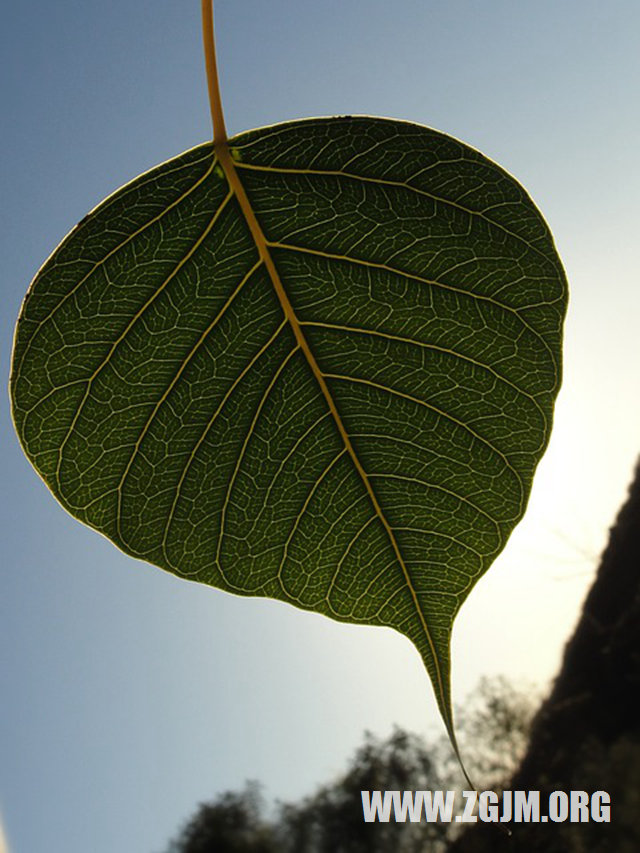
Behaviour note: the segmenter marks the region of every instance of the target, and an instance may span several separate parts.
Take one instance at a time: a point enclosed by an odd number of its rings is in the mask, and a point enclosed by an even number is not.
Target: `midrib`
[[[453,725],[448,708],[447,694],[443,681],[439,659],[431,633],[419,603],[417,595],[394,533],[380,505],[372,486],[348,435],[324,376],[306,339],[273,260],[267,241],[240,179],[226,140],[214,143],[215,154],[224,172],[230,187],[235,194],[260,256],[268,273],[285,315],[294,333],[296,340],[306,359],[325,399],[346,449],[363,483],[372,503],[375,512],[386,532],[403,575],[431,653],[436,674],[440,703],[446,712],[448,727]]]

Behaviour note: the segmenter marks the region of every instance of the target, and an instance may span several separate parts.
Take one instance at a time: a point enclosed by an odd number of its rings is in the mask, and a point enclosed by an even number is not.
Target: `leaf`
[[[430,675],[445,723],[453,739],[450,691],[450,637],[455,614],[473,586],[494,560],[525,508],[535,468],[548,441],[554,398],[559,387],[561,329],[566,303],[566,281],[548,229],[523,187],[480,153],[439,132],[399,121],[347,117],[286,123],[245,133],[220,146],[202,145],[146,173],[109,197],[74,229],[40,270],[26,297],[16,335],[11,390],[15,423],[26,454],[62,505],[75,517],[105,534],[123,551],[175,573],[237,594],[272,597],[343,621],[394,627],[414,642]]]

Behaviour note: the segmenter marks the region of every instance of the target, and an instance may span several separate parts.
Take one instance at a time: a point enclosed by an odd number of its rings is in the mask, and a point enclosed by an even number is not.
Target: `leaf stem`
[[[226,145],[227,139],[227,134],[221,100],[216,57],[213,11],[213,0],[201,0],[203,39],[209,98],[213,127],[213,141],[215,146]]]

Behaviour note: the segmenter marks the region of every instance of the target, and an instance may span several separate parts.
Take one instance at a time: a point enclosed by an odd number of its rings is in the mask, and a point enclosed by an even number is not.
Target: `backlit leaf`
[[[441,133],[400,121],[348,117],[287,123],[241,134],[224,146],[203,145],[155,168],[113,194],[74,229],[41,269],[27,295],[17,329],[11,387],[15,423],[26,454],[67,511],[108,536],[123,551],[185,577],[243,595],[268,596],[348,622],[390,626],[410,637],[425,661],[446,726],[453,734],[449,686],[451,629],[462,601],[502,548],[525,508],[533,474],[549,437],[553,402],[559,386],[561,329],[566,303],[565,278],[547,226],[521,185],[478,152]]]

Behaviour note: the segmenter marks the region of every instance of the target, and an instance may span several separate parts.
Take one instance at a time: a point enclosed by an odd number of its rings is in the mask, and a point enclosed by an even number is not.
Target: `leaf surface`
[[[202,145],[146,173],[109,197],[72,231],[41,269],[27,294],[16,334],[11,390],[15,423],[26,454],[64,508],[127,552],[179,575],[243,595],[268,596],[344,621],[390,626],[413,640],[430,675],[445,723],[453,738],[450,692],[450,637],[455,614],[472,587],[496,557],[525,508],[535,468],[548,441],[554,399],[559,387],[561,332],[566,303],[565,277],[546,224],[521,185],[483,155],[450,137],[417,125],[384,119],[347,117],[286,123],[238,135],[225,146]]]

